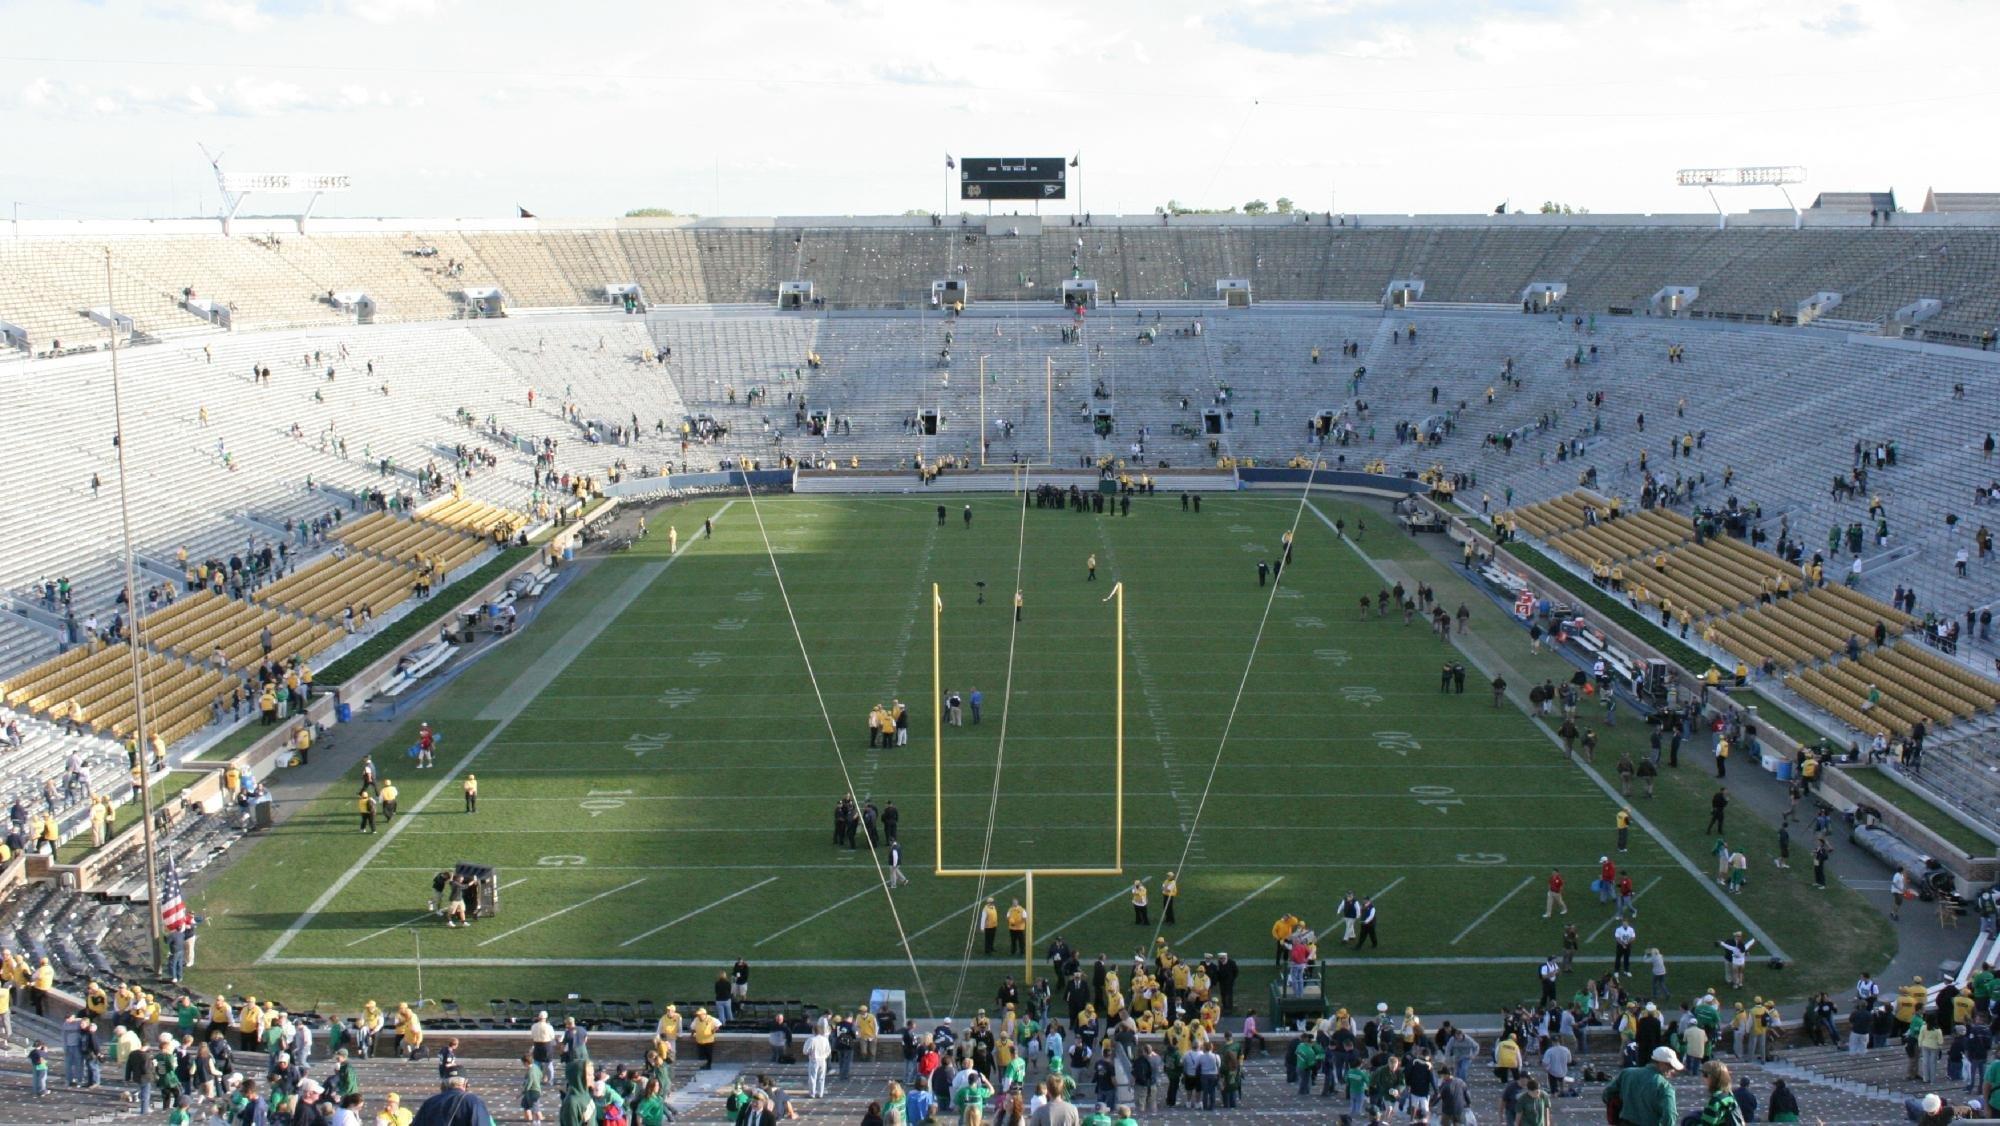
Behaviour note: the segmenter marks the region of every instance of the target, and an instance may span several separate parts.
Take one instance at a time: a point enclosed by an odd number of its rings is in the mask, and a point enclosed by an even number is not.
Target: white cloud
[[[184,17],[229,28],[239,32],[247,32],[262,29],[271,22],[270,17],[260,10],[256,0],[182,0],[169,9]]]
[[[355,17],[374,24],[390,24],[413,20],[432,20],[455,5],[453,0],[346,0],[345,9]]]
[[[924,86],[953,85],[957,82],[933,64],[927,62],[899,62],[875,66],[873,76],[879,81],[900,85]]]
[[[1857,35],[1869,29],[1858,6],[1851,3],[1844,3],[1829,11],[1821,12],[1801,21],[1801,25],[1808,30],[1836,38],[1845,38]]]

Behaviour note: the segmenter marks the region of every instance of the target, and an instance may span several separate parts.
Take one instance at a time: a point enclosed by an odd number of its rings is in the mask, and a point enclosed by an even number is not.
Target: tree
[[[1286,197],[1279,197],[1275,202],[1275,207],[1278,214],[1289,214],[1293,213],[1295,209],[1295,205],[1293,201]]]
[[[1220,208],[1208,208],[1189,206],[1170,198],[1166,203],[1155,207],[1155,214],[1179,215],[1202,214],[1232,214],[1236,212],[1236,207]]]
[[[625,213],[625,217],[650,218],[681,217],[681,213],[667,208],[648,207],[633,209]],[[697,217],[691,213],[685,217]]]
[[[934,214],[929,210],[920,208],[911,208],[902,213],[904,217],[930,217]]]
[[[1589,214],[1589,208],[1573,208],[1571,205],[1550,200],[1544,200],[1538,209],[1541,214],[1557,214],[1561,215],[1582,214]]]
[[[1259,198],[1245,203],[1242,207],[1242,212],[1246,215],[1262,215],[1269,212],[1271,206]]]

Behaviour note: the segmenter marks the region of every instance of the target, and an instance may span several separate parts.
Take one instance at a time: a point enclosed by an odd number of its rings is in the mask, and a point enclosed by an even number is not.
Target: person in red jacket
[[[1549,918],[1558,908],[1562,914],[1567,914],[1567,907],[1563,897],[1564,879],[1559,869],[1553,869],[1548,881],[1544,918]]]

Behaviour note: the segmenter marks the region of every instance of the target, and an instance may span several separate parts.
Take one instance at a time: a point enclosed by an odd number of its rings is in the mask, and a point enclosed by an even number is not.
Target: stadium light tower
[[[222,153],[210,153],[205,146],[200,146],[217,179],[226,211],[222,219],[224,233],[228,234],[235,218],[243,205],[252,194],[309,194],[310,198],[302,211],[294,218],[298,233],[305,234],[305,227],[321,195],[330,192],[346,192],[352,189],[351,175],[331,173],[245,173],[224,171],[221,164]]]
[[[1802,224],[1802,213],[1783,186],[1805,182],[1807,174],[1804,166],[1744,166],[1723,168],[1686,168],[1676,171],[1676,182],[1679,186],[1704,188],[1718,211],[1718,227],[1726,227],[1726,216],[1713,190],[1719,187],[1777,187],[1793,214],[1795,230]]]

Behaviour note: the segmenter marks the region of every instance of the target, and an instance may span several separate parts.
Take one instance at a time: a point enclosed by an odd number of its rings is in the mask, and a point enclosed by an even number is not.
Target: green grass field
[[[706,999],[716,972],[740,955],[755,966],[752,994],[851,1006],[876,987],[907,988],[913,1012],[970,1012],[1020,963],[972,946],[979,879],[935,877],[930,589],[941,587],[943,686],[985,694],[983,723],[944,730],[943,860],[948,867],[1102,867],[1114,863],[1114,582],[1126,583],[1124,875],[1037,879],[1036,945],[1059,931],[1085,954],[1127,958],[1155,934],[1134,924],[1124,889],[1182,868],[1180,917],[1163,935],[1186,955],[1227,949],[1246,965],[1238,1006],[1264,996],[1272,921],[1289,910],[1328,930],[1343,891],[1379,898],[1382,945],[1359,953],[1326,942],[1335,998],[1468,1013],[1535,996],[1535,964],[1558,947],[1561,921],[1542,919],[1544,879],[1560,865],[1589,968],[1609,968],[1610,916],[1588,889],[1599,856],[1612,850],[1616,786],[1571,763],[1512,702],[1496,708],[1478,666],[1462,695],[1438,692],[1439,666],[1451,658],[1503,669],[1517,687],[1567,670],[1528,647],[1500,610],[1371,511],[1321,497],[1302,513],[1295,557],[1274,597],[1255,577],[1301,509],[1296,497],[1214,496],[1196,516],[1168,497],[1142,498],[1125,518],[1028,509],[1005,497],[975,497],[969,530],[958,515],[965,497],[714,500],[653,513],[651,539],[585,574],[521,635],[403,717],[384,747],[406,747],[420,719],[443,732],[438,769],[414,773],[399,752],[377,758],[404,791],[404,817],[377,837],[356,833],[351,783],[337,785],[192,896],[209,920],[195,977],[199,987],[305,1003],[414,998],[420,941],[425,995],[480,1009],[488,998]],[[1752,921],[1796,963],[1779,975],[1753,964],[1749,991],[1795,996],[1881,966],[1893,940],[1856,895],[1769,867],[1774,830],[1733,815],[1731,836],[1754,860],[1749,890],[1725,905],[1713,886],[1703,821],[1713,780],[1687,767],[1664,777],[1622,857],[1640,889],[1639,944],[1666,952],[1676,992],[1721,983],[1715,940]],[[844,769],[857,794],[898,805],[909,885],[886,893],[868,853],[831,844]],[[1475,613],[1464,656],[1398,615],[1357,619],[1356,601],[1386,585],[1362,554]],[[431,873],[458,860],[496,865],[504,887],[499,917],[458,931],[422,917]],[[863,725],[869,706],[895,696],[913,708],[909,746],[870,749]],[[1642,745],[1629,712],[1598,752],[1605,773],[1622,745]],[[1339,516],[1377,526],[1356,551],[1325,523]],[[1018,547],[1027,609],[1017,632],[1010,614]],[[459,770],[478,775],[481,808],[462,812]],[[1017,876],[983,881],[1002,906],[1022,890]],[[668,562],[667,525],[679,525],[682,553]],[[713,539],[694,536],[716,514]]]

